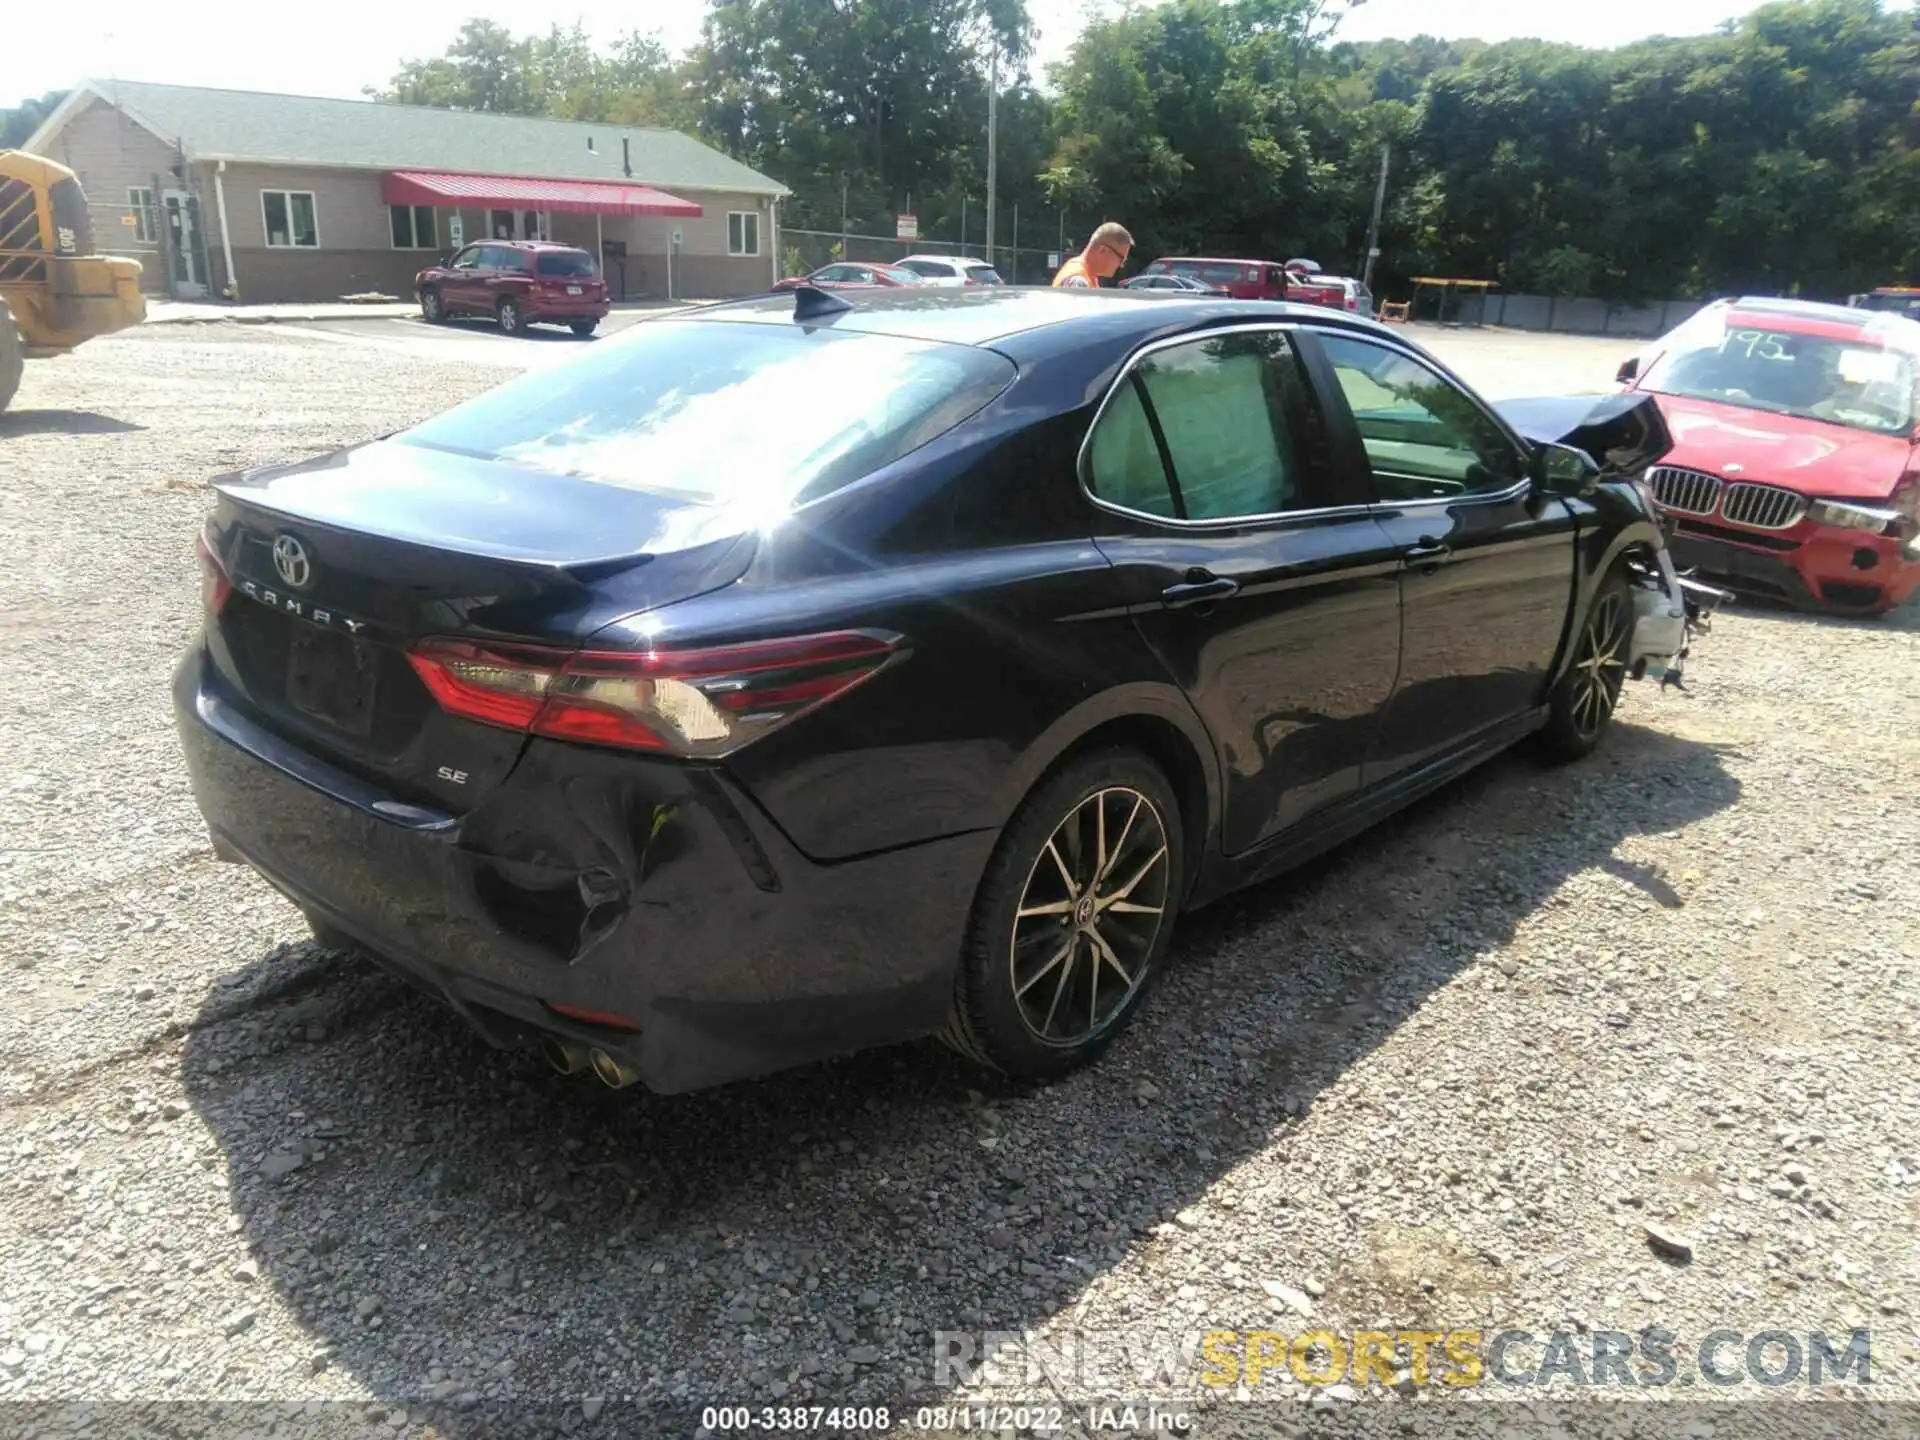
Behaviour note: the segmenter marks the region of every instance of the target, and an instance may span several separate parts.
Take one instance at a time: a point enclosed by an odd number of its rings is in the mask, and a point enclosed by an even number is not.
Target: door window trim
[[[1282,332],[1292,340],[1303,331],[1298,322],[1261,321],[1207,327],[1149,341],[1128,356],[1101,401],[1084,436],[1076,458],[1076,476],[1082,495],[1100,510],[1166,528],[1185,531],[1213,531],[1251,528],[1347,515],[1364,516],[1376,508],[1370,501],[1222,518],[1192,519],[1165,516],[1135,509],[1102,498],[1092,488],[1090,476],[1092,441],[1110,406],[1124,387],[1131,385],[1140,366],[1157,352],[1223,335]],[[1309,375],[1302,377],[1317,403],[1320,399]],[[1157,448],[1163,446],[1156,422],[1153,426]],[[1166,464],[1165,448],[1161,448],[1162,464]]]
[[[1413,351],[1395,337],[1308,322],[1296,328],[1310,338],[1331,372],[1333,359],[1318,343],[1322,336],[1366,343],[1428,368],[1456,387],[1514,448],[1523,465],[1523,475],[1510,486],[1498,492],[1476,492],[1408,500],[1392,500],[1381,496],[1373,482],[1374,471],[1370,460],[1367,465],[1368,484],[1375,492],[1368,509],[1401,511],[1465,505],[1509,503],[1532,489],[1534,481],[1524,470],[1532,450],[1507,421],[1474,390],[1434,358]],[[1352,423],[1351,405],[1347,406],[1348,423]]]

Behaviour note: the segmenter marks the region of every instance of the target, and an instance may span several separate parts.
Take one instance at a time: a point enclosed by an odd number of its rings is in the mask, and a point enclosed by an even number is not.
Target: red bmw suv
[[[580,248],[543,242],[498,240],[474,243],[461,249],[446,263],[417,274],[414,287],[425,319],[432,324],[461,315],[493,317],[505,333],[517,334],[530,323],[567,324],[578,336],[590,336],[612,307],[608,291],[594,257]]]
[[[1920,591],[1920,324],[1900,315],[1783,299],[1717,301],[1620,367],[1619,383],[1654,395],[1674,439],[1674,448],[1647,476],[1655,504],[1678,528],[1670,548],[1681,567],[1693,566],[1733,587],[1828,611],[1878,615]]]

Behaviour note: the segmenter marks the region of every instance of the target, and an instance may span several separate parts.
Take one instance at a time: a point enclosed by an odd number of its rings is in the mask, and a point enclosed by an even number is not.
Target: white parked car
[[[1319,284],[1340,286],[1344,292],[1344,310],[1368,318],[1375,318],[1376,311],[1374,298],[1368,287],[1359,280],[1348,277],[1317,275],[1315,279]]]
[[[936,286],[1002,285],[1003,278],[985,261],[973,258],[926,254],[904,257],[897,265],[920,276],[924,283]]]

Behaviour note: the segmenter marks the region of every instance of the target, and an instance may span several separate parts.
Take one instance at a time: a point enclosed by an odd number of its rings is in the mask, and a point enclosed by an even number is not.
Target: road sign
[[[135,214],[131,213],[125,213],[120,218],[120,223],[127,228],[136,228],[137,224],[137,218]]]
[[[1047,264],[1050,269],[1058,269],[1061,263],[1059,252],[1049,252],[1047,256]]]
[[[684,228],[680,226],[674,226],[671,233],[671,244],[673,248],[678,249],[684,246]]]
[[[464,224],[462,216],[456,213],[449,217],[448,224],[449,243],[456,249],[464,244]]]
[[[906,240],[914,240],[918,239],[917,215],[910,213],[899,213],[896,220],[896,238]]]

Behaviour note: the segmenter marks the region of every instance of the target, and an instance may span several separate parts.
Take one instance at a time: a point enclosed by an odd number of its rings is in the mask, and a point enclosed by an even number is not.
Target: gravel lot
[[[932,1331],[1327,1327],[1674,1330],[1685,1347],[1711,1331],[1872,1331],[1874,1396],[1920,1400],[1920,1158],[1915,734],[1920,733],[1920,610],[1865,624],[1738,609],[1700,646],[1687,695],[1635,687],[1602,755],[1564,771],[1503,759],[1309,869],[1188,919],[1167,982],[1100,1068],[1042,1091],[991,1085],[929,1043],[672,1101],[552,1076],[533,1055],[501,1055],[364,963],[311,946],[296,912],[245,870],[213,861],[176,757],[165,681],[198,620],[192,541],[213,472],[378,435],[498,381],[517,346],[496,337],[383,345],[257,327],[151,327],[30,368],[15,413],[0,419],[0,642],[9,736],[0,770],[9,821],[0,869],[0,1401],[360,1401],[327,1417],[452,1434],[550,1429],[689,1435],[704,1404],[934,1401]],[[1437,343],[1490,391],[1605,382],[1623,346],[1472,334]],[[1285,1410],[1216,1406],[1195,1433],[1259,1433],[1343,1400],[1269,1378]],[[1691,1244],[1690,1264],[1649,1244],[1649,1225]],[[540,1403],[507,1423],[492,1402]]]

